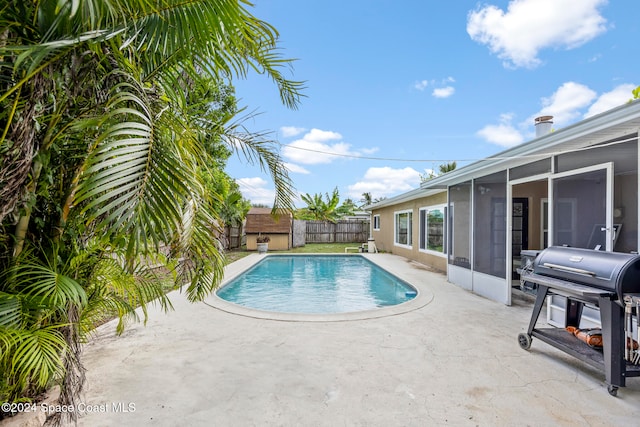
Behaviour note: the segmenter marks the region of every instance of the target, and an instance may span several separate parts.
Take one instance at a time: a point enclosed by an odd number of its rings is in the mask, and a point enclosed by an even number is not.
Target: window
[[[411,247],[412,243],[412,211],[401,211],[395,213],[395,239],[394,243],[397,245]]]
[[[376,230],[380,230],[380,215],[374,215],[373,218],[373,229]]]
[[[446,254],[447,250],[446,245],[446,237],[447,233],[446,227],[447,207],[443,205],[420,209],[420,214],[419,225],[420,229],[419,234],[419,249],[422,251],[433,251],[442,254]]]

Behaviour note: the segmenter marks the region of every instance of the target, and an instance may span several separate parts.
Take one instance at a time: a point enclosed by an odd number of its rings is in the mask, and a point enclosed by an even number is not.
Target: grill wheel
[[[531,336],[528,336],[530,335],[524,333],[520,333],[518,336],[518,342],[521,348],[525,350],[529,350],[531,346],[532,340]]]

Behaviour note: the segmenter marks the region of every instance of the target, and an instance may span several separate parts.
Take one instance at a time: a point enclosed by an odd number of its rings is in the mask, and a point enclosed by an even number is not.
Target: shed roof
[[[264,234],[290,233],[292,225],[292,214],[289,212],[285,212],[279,213],[276,218],[271,214],[272,210],[271,208],[251,208],[246,217],[245,232],[249,234],[266,233]]]

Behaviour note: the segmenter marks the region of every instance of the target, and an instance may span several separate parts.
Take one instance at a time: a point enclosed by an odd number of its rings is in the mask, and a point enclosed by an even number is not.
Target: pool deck
[[[530,352],[519,348],[517,334],[526,330],[531,313],[531,301],[514,298],[514,305],[508,307],[473,294],[447,282],[443,275],[429,271],[425,266],[391,254],[363,254],[420,290],[410,309],[343,318],[332,316],[305,319],[284,315],[265,320],[269,315],[251,310],[236,312],[212,296],[204,303],[189,304],[177,291],[171,297],[175,310],[165,315],[152,308],[148,324],[132,324],[121,337],[114,337],[114,322],[99,327],[95,339],[84,347],[87,380],[81,400],[84,405],[105,410],[81,416],[79,426],[180,426],[425,426],[436,425],[461,426],[609,426],[636,425],[640,419],[640,378],[630,378],[615,398],[608,394],[604,380],[604,374],[534,338]],[[233,277],[264,255],[252,255],[227,266],[225,281]]]

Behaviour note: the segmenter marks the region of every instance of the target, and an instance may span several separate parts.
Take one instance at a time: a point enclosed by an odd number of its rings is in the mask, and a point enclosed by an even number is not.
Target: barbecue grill
[[[634,303],[640,300],[640,255],[565,247],[549,247],[538,254],[533,263],[521,271],[521,283],[533,283],[537,285],[537,295],[527,333],[521,333],[518,337],[519,345],[524,349],[530,349],[533,336],[555,347],[604,372],[608,390],[611,395],[615,396],[619,387],[625,387],[625,378],[640,376],[640,354],[630,345],[634,341],[627,325],[631,324],[634,311],[637,322],[639,305]],[[567,297],[567,306],[565,314],[566,326],[579,328],[583,307],[587,304],[599,307],[601,319],[602,348],[592,348],[562,328],[536,328],[536,324],[546,297],[553,294]]]

